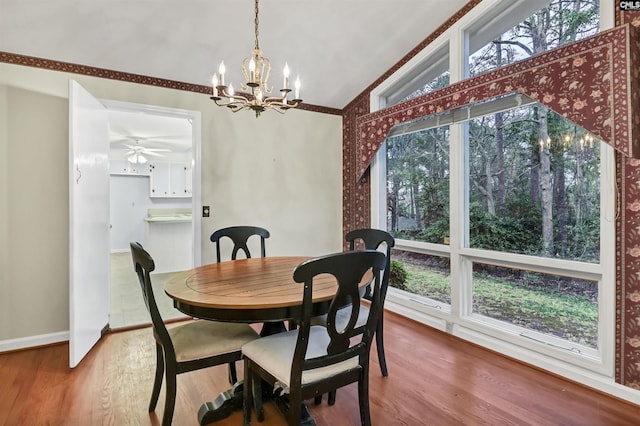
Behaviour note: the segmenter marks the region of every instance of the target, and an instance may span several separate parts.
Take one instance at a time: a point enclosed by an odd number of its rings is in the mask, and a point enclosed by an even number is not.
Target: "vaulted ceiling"
[[[98,1],[76,0],[0,0],[0,50],[13,53],[202,85],[210,85],[212,75],[221,60],[225,61],[228,81],[241,83],[240,63],[254,47],[254,0],[102,0]],[[259,5],[259,45],[273,66],[271,83],[279,89],[284,63],[288,62],[293,78],[299,75],[302,83],[301,97],[309,104],[341,109],[402,58],[463,6],[468,0],[262,0]]]

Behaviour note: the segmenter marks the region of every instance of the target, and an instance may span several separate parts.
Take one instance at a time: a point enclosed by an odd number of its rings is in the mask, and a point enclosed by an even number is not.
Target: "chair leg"
[[[336,396],[337,390],[335,389],[333,390],[331,390],[328,394],[328,405],[332,406],[333,405],[334,405],[336,400]]]
[[[164,373],[164,355],[162,346],[156,344],[156,368],[154,381],[151,398],[149,406],[149,412],[153,412],[155,410],[160,392],[162,384]]]
[[[359,402],[361,425],[366,426],[370,426],[371,424],[370,412],[369,399],[369,387],[368,366],[361,369],[361,375],[360,379],[358,383],[358,390]]]
[[[236,366],[234,361],[228,363],[228,374],[229,375],[228,379],[231,385],[234,385],[237,381],[237,377]]]
[[[382,376],[387,377],[388,373],[385,355],[383,339],[383,320],[381,315],[378,325],[377,323],[376,338],[376,343],[379,362],[380,367]]]
[[[245,358],[244,367],[244,375],[243,398],[243,422],[244,426],[250,426],[251,422],[251,411],[253,403],[252,399],[253,395],[253,387],[252,383],[253,379],[253,375],[249,369],[249,362],[247,358]]]
[[[320,405],[322,402],[322,394],[321,394],[314,396],[314,404],[316,405]]]
[[[289,399],[289,405],[287,415],[287,422],[289,426],[300,426],[302,419],[302,401],[299,394],[294,396],[293,392],[288,395]]]
[[[256,417],[259,422],[262,422],[264,419],[262,380],[260,377],[255,377],[254,375],[252,382],[253,402],[254,400],[253,406],[256,413]]]
[[[162,423],[163,426],[169,426],[172,424],[172,420],[174,411],[176,395],[176,378],[177,374],[175,365],[166,365],[166,387],[165,404]]]

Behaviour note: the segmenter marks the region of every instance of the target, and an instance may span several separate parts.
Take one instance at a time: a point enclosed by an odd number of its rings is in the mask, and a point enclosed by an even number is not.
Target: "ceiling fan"
[[[124,154],[129,162],[133,164],[144,164],[149,160],[144,156],[152,156],[161,157],[164,155],[160,152],[170,152],[170,149],[158,148],[148,148],[138,145],[138,140],[136,140],[136,145],[124,144],[129,150]]]

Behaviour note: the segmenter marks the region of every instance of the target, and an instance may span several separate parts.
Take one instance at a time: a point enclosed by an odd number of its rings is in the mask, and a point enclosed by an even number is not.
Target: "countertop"
[[[148,217],[144,218],[145,221],[151,223],[164,223],[173,222],[171,223],[180,222],[192,222],[192,215],[185,215],[183,216],[160,216]]]
[[[148,209],[148,216],[143,219],[149,223],[177,223],[192,222],[192,214],[191,209],[178,208],[176,209]]]

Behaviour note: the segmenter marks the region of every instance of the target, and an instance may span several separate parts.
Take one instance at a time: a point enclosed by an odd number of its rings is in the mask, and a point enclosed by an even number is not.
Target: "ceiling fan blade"
[[[110,143],[114,144],[119,143],[129,142],[130,140],[128,138],[124,138],[122,139],[114,139],[110,140]]]
[[[148,155],[158,157],[164,157],[164,154],[160,154],[155,152],[149,152],[145,151],[144,153],[143,151],[143,155]]]
[[[158,148],[143,148],[142,151],[147,152],[168,152],[172,151],[170,149]]]
[[[177,140],[175,139],[181,140],[187,138],[191,139],[191,135],[189,134],[181,135],[177,134],[174,134],[170,135],[163,135],[149,136],[145,138],[143,139],[145,140],[154,141]]]

